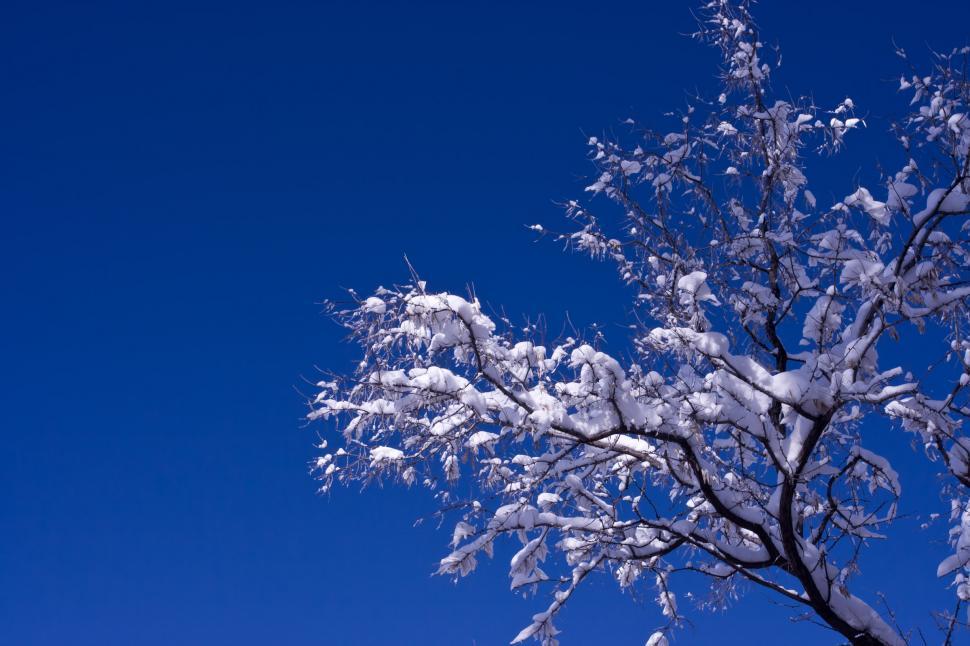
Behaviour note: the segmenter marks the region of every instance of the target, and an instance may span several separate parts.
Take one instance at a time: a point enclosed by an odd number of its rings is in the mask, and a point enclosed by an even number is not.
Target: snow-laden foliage
[[[733,596],[740,582],[760,586],[805,609],[853,644],[904,644],[911,637],[851,591],[859,554],[869,542],[890,536],[903,486],[891,463],[865,447],[861,422],[870,418],[914,432],[927,456],[945,471],[945,494],[952,502],[951,554],[938,567],[959,598],[942,623],[947,644],[963,622],[960,604],[970,600],[970,440],[963,432],[970,370],[967,305],[970,294],[970,155],[966,50],[936,56],[932,69],[903,76],[900,89],[911,97],[910,115],[893,127],[902,149],[900,168],[873,185],[825,187],[845,198],[834,204],[821,203],[810,188],[806,159],[822,164],[864,126],[850,98],[826,111],[804,102],[775,99],[768,84],[772,69],[746,3],[721,0],[705,5],[697,37],[721,50],[723,94],[684,109],[673,133],[639,130],[632,145],[593,137],[589,142],[596,173],[587,190],[592,203],[609,202],[614,215],[601,217],[580,200],[568,203],[568,213],[579,229],[561,235],[573,248],[616,263],[621,279],[635,289],[636,322],[632,358],[621,360],[573,337],[548,345],[484,313],[477,299],[433,292],[421,280],[377,293],[335,313],[364,350],[357,374],[321,383],[310,417],[337,420],[343,446],[315,462],[325,490],[335,482],[391,480],[432,489],[454,521],[452,550],[440,563],[440,573],[464,577],[506,535],[522,542],[509,567],[512,589],[551,589],[550,605],[513,639],[556,643],[555,616],[589,574],[608,572],[622,587],[651,586],[668,624],[649,637],[649,644],[665,644],[685,607],[669,585],[683,571],[710,576],[716,602]],[[879,354],[904,334],[926,332],[951,357],[948,389],[934,393],[915,364],[885,365]]]

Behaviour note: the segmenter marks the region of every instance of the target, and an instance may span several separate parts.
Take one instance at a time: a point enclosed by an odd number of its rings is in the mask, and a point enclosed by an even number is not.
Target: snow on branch
[[[900,170],[864,186],[830,187],[826,192],[847,197],[833,206],[820,205],[810,187],[806,158],[822,163],[863,125],[850,98],[825,111],[806,101],[774,98],[769,82],[772,70],[747,1],[706,3],[697,36],[722,52],[721,94],[686,109],[671,132],[640,130],[631,144],[595,136],[588,141],[595,172],[586,190],[592,202],[571,201],[565,208],[575,229],[555,235],[581,252],[616,264],[621,280],[633,288],[637,323],[629,356],[607,355],[593,342],[571,337],[547,344],[487,315],[476,298],[433,292],[419,279],[330,309],[361,348],[362,359],[355,374],[321,381],[310,418],[331,421],[342,440],[340,448],[322,455],[314,465],[324,491],[336,483],[390,481],[431,490],[454,525],[451,552],[440,561],[439,574],[465,577],[507,537],[521,544],[510,562],[511,588],[524,593],[550,589],[550,604],[514,639],[556,644],[555,618],[588,575],[607,572],[624,588],[652,585],[666,622],[647,642],[659,646],[684,618],[672,584],[683,570],[711,577],[717,606],[745,584],[763,587],[800,606],[853,644],[904,644],[909,637],[849,590],[867,544],[892,537],[904,478],[886,459],[863,446],[865,428],[893,423],[917,435],[928,456],[944,467],[953,530],[938,574],[953,578],[960,603],[970,600],[970,441],[962,432],[969,413],[970,339],[966,338],[970,292],[970,130],[965,50],[937,56],[931,73],[904,75],[900,89],[913,95],[909,116],[895,127],[902,149]],[[951,373],[942,379],[924,374],[927,358],[904,355],[901,365],[884,365],[881,351],[900,338],[928,330],[943,341],[938,352]],[[959,622],[948,623],[947,641]]]

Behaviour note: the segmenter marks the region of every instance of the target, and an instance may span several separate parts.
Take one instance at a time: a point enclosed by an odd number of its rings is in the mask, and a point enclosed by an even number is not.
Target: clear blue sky
[[[483,300],[517,314],[570,314],[577,324],[621,322],[627,304],[611,270],[534,240],[522,224],[559,221],[553,201],[581,195],[586,138],[633,114],[648,122],[684,102],[684,88],[712,89],[713,53],[679,35],[694,25],[684,2],[488,3],[266,2],[6,2],[1,29],[0,278],[4,314],[0,320],[0,642],[13,645],[214,644],[506,644],[545,600],[521,600],[508,592],[506,553],[457,586],[431,574],[450,537],[432,527],[410,527],[433,503],[421,492],[340,490],[320,498],[307,472],[318,430],[300,422],[316,366],[349,370],[354,355],[318,304],[349,285],[364,289],[407,278],[401,257],[406,253],[434,288],[458,290],[473,282]],[[921,55],[927,43],[943,48],[966,44],[969,6],[952,0],[767,3],[759,11],[767,38],[782,43],[786,59],[776,86],[814,94],[823,106],[850,95],[871,119],[900,112],[891,36]],[[563,615],[564,644],[642,644],[659,618],[649,598],[631,603],[603,577],[579,595]],[[924,598],[950,599],[933,577],[942,527],[918,539],[927,557],[905,558],[906,547],[879,548],[870,568],[908,619],[924,618]],[[738,643],[759,624],[787,631],[787,612],[754,591],[729,614],[699,614],[677,644]],[[854,149],[814,192],[842,196],[873,159],[896,162],[880,126],[858,135]],[[829,634],[802,623],[785,644],[837,643]],[[884,428],[889,455],[909,456],[908,438]],[[610,328],[614,347],[623,348],[620,331]]]

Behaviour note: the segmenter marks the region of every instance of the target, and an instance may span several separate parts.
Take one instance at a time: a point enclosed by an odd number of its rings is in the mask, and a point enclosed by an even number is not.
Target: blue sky
[[[580,195],[586,173],[585,139],[633,115],[649,123],[684,103],[684,89],[713,90],[714,53],[680,36],[694,27],[687,2],[423,3],[329,2],[58,3],[8,2],[3,23],[0,275],[5,313],[1,328],[0,609],[5,644],[506,644],[544,602],[508,593],[506,553],[457,586],[430,573],[446,549],[448,533],[412,523],[433,509],[429,496],[392,489],[339,490],[320,498],[306,470],[320,431],[301,422],[316,366],[350,370],[355,355],[319,304],[350,286],[364,290],[406,278],[405,252],[434,288],[456,290],[473,283],[482,299],[513,314],[569,315],[579,326],[602,320],[616,349],[627,301],[611,270],[534,239],[522,224],[560,222],[555,201]],[[767,2],[759,11],[765,34],[786,52],[776,88],[813,94],[823,106],[850,95],[872,123],[902,110],[891,38],[917,52],[966,44],[969,9],[959,2],[823,1],[810,4]],[[633,603],[602,577],[574,599],[563,615],[564,643],[641,644],[660,620],[648,597]],[[908,620],[927,622],[918,600],[950,597],[932,577],[943,528],[917,539],[926,559],[902,544],[876,548],[871,568]],[[737,643],[756,626],[789,632],[788,611],[753,591],[729,614],[696,614],[678,644]],[[858,134],[854,148],[816,183],[818,197],[846,194],[874,160],[896,161],[881,125]],[[838,643],[829,634],[803,623],[784,637],[788,644]],[[910,455],[907,438],[889,430],[873,442],[903,461]]]

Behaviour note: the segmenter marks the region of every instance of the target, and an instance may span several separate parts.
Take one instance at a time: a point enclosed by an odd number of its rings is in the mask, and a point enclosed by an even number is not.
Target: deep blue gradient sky
[[[406,252],[433,288],[459,290],[473,282],[484,301],[516,314],[569,314],[578,325],[622,322],[627,302],[610,269],[535,241],[522,224],[560,221],[553,201],[581,194],[586,138],[633,114],[647,122],[684,102],[684,89],[710,89],[715,54],[679,35],[694,27],[686,2],[491,3],[263,2],[6,2],[1,28],[0,285],[4,313],[0,322],[0,643],[14,645],[217,644],[506,644],[546,600],[522,600],[508,593],[506,553],[457,586],[431,574],[450,536],[412,521],[433,509],[426,494],[389,489],[317,496],[307,468],[319,428],[301,422],[316,366],[350,370],[355,355],[318,304],[350,285],[364,290],[407,278],[402,257]],[[954,0],[767,3],[760,10],[764,32],[786,52],[777,85],[833,105],[848,93],[871,119],[900,112],[891,36],[916,51],[965,44],[970,7]],[[660,619],[649,599],[632,602],[601,578],[580,593],[563,615],[564,644],[641,644]],[[918,540],[927,557],[902,558],[913,546],[880,547],[871,570],[910,619],[927,623],[917,599],[949,596],[931,576],[943,549],[941,527]],[[738,643],[751,631],[788,629],[787,612],[755,590],[729,614],[698,614],[678,644]],[[855,170],[877,158],[896,161],[881,128],[870,128],[815,191],[820,198],[851,192]],[[803,623],[786,644],[836,643],[830,634]],[[882,428],[889,455],[908,456],[907,439]]]

